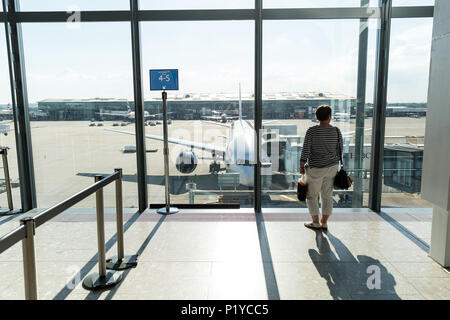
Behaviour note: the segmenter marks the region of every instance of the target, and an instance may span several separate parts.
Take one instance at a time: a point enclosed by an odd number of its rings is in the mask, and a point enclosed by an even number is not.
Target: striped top
[[[303,162],[307,162],[310,168],[320,168],[329,167],[338,164],[340,160],[338,145],[338,135],[339,133],[340,145],[340,150],[343,150],[342,134],[339,128],[331,126],[323,126],[318,125],[311,127],[307,130],[304,141],[300,160]]]

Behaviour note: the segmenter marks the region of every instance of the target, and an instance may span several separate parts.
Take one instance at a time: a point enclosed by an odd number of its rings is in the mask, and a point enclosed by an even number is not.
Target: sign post
[[[150,91],[159,90],[163,90],[162,94],[163,108],[163,125],[164,147],[164,163],[165,185],[165,207],[157,210],[157,213],[162,214],[173,214],[179,212],[178,208],[172,207],[170,205],[169,175],[169,158],[168,137],[167,114],[167,92],[164,90],[178,90],[178,69],[160,69],[156,70],[150,70]]]

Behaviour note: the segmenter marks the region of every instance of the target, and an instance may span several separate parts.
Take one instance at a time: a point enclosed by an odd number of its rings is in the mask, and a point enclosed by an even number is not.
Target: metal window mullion
[[[385,126],[385,122],[387,98],[388,68],[389,58],[390,34],[392,11],[392,0],[381,0],[381,11],[380,28],[378,32],[376,70],[375,75],[374,102],[372,132],[371,169],[372,169],[369,189],[369,208],[376,212],[381,212],[382,183],[384,150]]]
[[[243,20],[252,20],[257,19],[258,9],[219,9],[215,10],[202,9],[198,10],[138,10],[137,21],[198,21]],[[278,8],[262,9],[262,20],[272,20],[293,19],[297,20],[306,19],[352,19],[379,18],[381,15],[381,10],[377,7],[363,8],[354,7],[344,8],[341,7],[337,8]],[[25,23],[66,22],[73,12],[63,11],[28,11],[24,12],[16,12],[15,17],[19,23]],[[130,11],[126,10],[101,10],[97,11],[80,11],[81,22],[127,22],[132,20]],[[392,18],[420,18],[433,17],[434,6],[414,6],[410,7],[396,7],[392,9]],[[4,13],[0,13],[0,22],[7,20],[8,16]]]
[[[377,7],[367,7],[363,8],[355,7],[353,8],[291,8],[269,9],[264,9],[262,13],[263,15],[263,20],[303,19],[353,19],[376,18],[380,18],[380,9]]]
[[[24,55],[22,36],[21,25],[15,21],[15,14],[19,9],[19,0],[3,0],[3,8],[7,15],[8,22],[5,23],[5,27],[11,88],[11,96],[12,100],[16,145],[22,209],[25,212],[37,207],[35,183],[33,159],[29,118],[29,112]]]
[[[140,29],[139,21],[138,20],[139,0],[130,0],[131,16],[132,55],[133,59],[133,75],[134,93],[135,115],[136,148],[137,168],[138,195],[139,207],[139,212],[143,212],[147,209],[148,203],[147,183],[146,180],[147,175],[145,138],[144,115],[144,100],[142,80],[141,52]]]
[[[256,19],[255,9],[233,9],[213,10],[209,10],[140,10],[138,14],[138,20],[141,21],[206,21],[229,20],[251,20]]]
[[[256,143],[254,179],[254,209],[257,214],[261,213],[261,194],[262,190],[261,181],[261,157],[260,153],[261,147],[261,137],[260,133],[262,126],[262,0],[255,0],[255,9],[256,13],[255,24],[255,71],[254,113],[254,124]]]
[[[352,207],[359,208],[363,206],[363,176],[362,171],[364,168],[363,164],[364,142],[365,107],[366,99],[366,87],[367,65],[368,41],[369,24],[367,18],[360,20],[359,29],[358,69],[357,76],[357,97],[355,129],[355,148],[354,167],[355,171],[354,176],[354,188],[352,200]],[[361,0],[361,7],[369,7],[369,0]]]

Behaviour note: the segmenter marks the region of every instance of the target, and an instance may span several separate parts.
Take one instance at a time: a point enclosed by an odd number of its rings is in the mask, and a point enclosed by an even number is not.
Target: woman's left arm
[[[310,155],[311,149],[311,137],[310,130],[308,129],[305,136],[305,139],[304,139],[302,151],[300,159],[300,173],[303,174],[305,173],[305,169],[304,168],[307,161]]]

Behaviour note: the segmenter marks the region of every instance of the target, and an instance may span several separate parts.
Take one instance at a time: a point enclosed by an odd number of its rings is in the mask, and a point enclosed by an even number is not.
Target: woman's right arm
[[[340,149],[338,151],[338,155],[341,156],[341,154],[343,158],[343,138],[340,130],[338,127],[339,143],[339,147]],[[345,164],[341,163],[341,167],[342,166]],[[340,155],[339,154],[340,151]],[[340,159],[341,161],[341,158]]]

